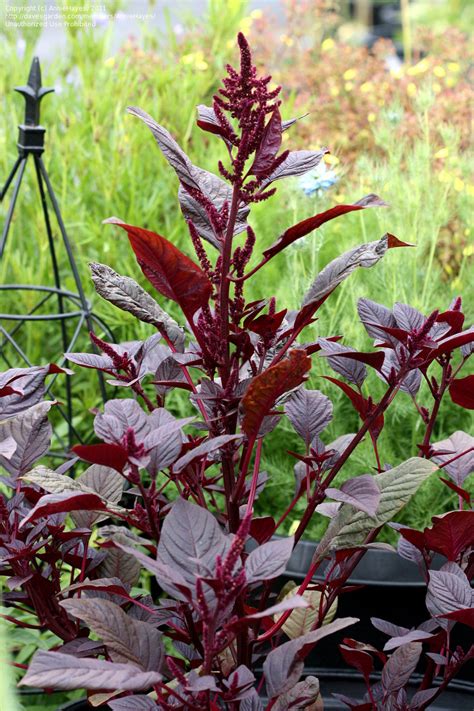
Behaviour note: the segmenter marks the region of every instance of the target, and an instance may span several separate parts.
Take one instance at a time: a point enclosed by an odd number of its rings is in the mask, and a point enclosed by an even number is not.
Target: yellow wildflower
[[[440,170],[438,174],[438,178],[440,182],[445,183],[451,182],[452,178],[452,174],[447,171],[443,170]]]
[[[326,154],[324,157],[325,162],[330,165],[337,165],[340,161],[338,157],[336,155],[332,154]]]
[[[335,43],[333,39],[331,38],[327,38],[322,42],[321,47],[321,51],[324,52],[328,51],[334,48],[335,47]]]
[[[465,247],[463,251],[463,256],[468,257],[473,256],[474,254],[474,245],[470,245],[466,247]]]
[[[436,152],[434,155],[435,158],[447,158],[449,154],[449,151],[447,147],[444,147]]]
[[[459,64],[456,62],[449,62],[447,65],[448,71],[452,72],[453,73],[457,73],[459,72],[461,68]]]
[[[367,119],[370,123],[375,122],[376,118],[376,114],[373,112],[369,112]]]
[[[343,75],[344,80],[349,81],[355,78],[357,74],[357,70],[353,68],[346,70]]]
[[[280,36],[280,38],[281,42],[287,46],[288,47],[289,47],[293,46],[294,42],[293,38],[285,34],[284,34]]]
[[[421,60],[421,61],[414,65],[409,67],[407,70],[407,74],[410,76],[415,76],[421,74],[425,72],[429,69],[429,61],[425,58]]]
[[[456,177],[453,184],[454,188],[457,192],[461,192],[463,191],[465,187],[465,183],[464,182],[461,178],[457,177]]]
[[[373,86],[372,82],[370,81],[366,81],[368,82],[364,82],[360,87],[360,91],[363,93],[368,93],[372,90]]]
[[[338,87],[337,86],[333,86],[330,88],[330,92],[331,96],[335,97],[339,95],[340,93],[340,91]]]
[[[417,92],[417,88],[415,83],[411,82],[407,84],[407,92],[408,96],[413,97],[415,96]]]
[[[349,92],[353,89],[354,85],[354,83],[349,81],[345,83],[344,87],[347,92]]]
[[[444,68],[444,67],[438,65],[434,67],[433,72],[434,75],[439,78],[442,78],[446,76],[446,71]]]

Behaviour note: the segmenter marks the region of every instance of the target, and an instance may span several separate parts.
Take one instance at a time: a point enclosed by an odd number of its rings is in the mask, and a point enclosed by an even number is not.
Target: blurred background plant
[[[356,213],[330,223],[297,244],[286,259],[276,258],[261,272],[265,291],[256,282],[254,300],[272,287],[281,307],[295,307],[316,272],[337,253],[389,231],[417,246],[407,254],[395,252],[374,270],[361,270],[326,305],[312,335],[344,334],[346,344],[370,346],[356,318],[356,300],[362,295],[390,306],[397,301],[408,302],[425,313],[447,308],[453,297],[461,293],[471,322],[474,287],[472,276],[473,241],[470,226],[474,188],[468,167],[472,154],[472,85],[469,79],[472,56],[467,20],[460,21],[455,6],[468,18],[472,9],[470,2],[412,3],[399,28],[399,43],[377,40],[361,26],[363,12],[350,16],[346,5],[324,0],[288,0],[278,4],[276,17],[240,0],[211,0],[199,15],[163,13],[159,30],[144,21],[139,35],[114,45],[114,27],[128,5],[120,0],[106,2],[107,17],[98,18],[96,28],[68,28],[59,51],[43,63],[43,83],[57,90],[42,106],[42,120],[47,129],[46,161],[88,293],[92,298],[87,263],[98,260],[139,280],[141,275],[123,239],[100,223],[110,215],[156,230],[191,254],[187,233],[176,199],[177,184],[143,126],[125,112],[127,104],[139,105],[168,128],[197,165],[214,171],[222,147],[212,136],[196,141],[195,106],[209,103],[227,62],[235,60],[235,35],[239,29],[248,34],[257,60],[283,85],[284,118],[309,114],[283,135],[287,145],[295,148],[328,146],[331,151],[319,171],[280,189],[268,205],[255,207],[251,219],[262,251],[289,225],[339,202],[350,202],[374,191],[391,204],[389,209]],[[48,249],[36,186],[31,175],[23,186],[5,259],[0,264],[0,282],[50,283]],[[0,173],[5,177],[16,156],[16,128],[23,115],[23,102],[12,89],[25,81],[40,30],[11,28],[2,22],[1,64]],[[258,504],[262,512],[286,507],[293,488],[292,466],[286,451],[295,447],[292,432],[278,429],[272,449],[264,454],[264,466],[272,476]],[[419,438],[412,402],[403,394],[390,414],[381,446],[386,463],[394,464],[414,452]],[[452,496],[443,485],[430,481],[404,515],[404,521],[416,527],[428,523],[431,511],[449,506]],[[316,361],[311,386],[322,389],[333,399],[338,416],[329,434],[333,438],[354,429],[357,420],[342,396],[320,378],[329,371],[322,359]],[[92,427],[88,409],[97,404],[96,386],[84,370],[75,375],[76,425],[86,431]],[[104,302],[95,301],[95,308],[122,341],[150,334]],[[28,333],[28,352],[35,363],[58,357],[59,337],[35,328]],[[440,419],[434,438],[443,439],[457,429],[471,430],[473,417],[451,404]],[[373,463],[368,443],[352,458],[346,474],[367,472]],[[1,308],[26,309],[31,306],[26,296]],[[320,536],[322,523],[317,518],[310,533]],[[405,44],[412,61],[399,59]]]

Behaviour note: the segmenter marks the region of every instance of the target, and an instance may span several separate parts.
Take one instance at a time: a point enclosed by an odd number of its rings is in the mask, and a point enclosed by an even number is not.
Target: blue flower
[[[338,182],[339,178],[335,170],[327,168],[326,164],[322,162],[314,169],[310,171],[300,178],[299,185],[303,191],[307,196],[311,196],[315,194],[320,195]]]

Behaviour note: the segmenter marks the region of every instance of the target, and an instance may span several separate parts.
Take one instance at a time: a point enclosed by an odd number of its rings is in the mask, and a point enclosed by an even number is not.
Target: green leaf
[[[305,590],[301,595],[305,600],[309,602],[309,606],[305,608],[295,608],[282,626],[282,629],[290,639],[295,639],[311,631],[319,618],[319,609],[321,597],[321,593],[316,590]],[[337,610],[337,599],[331,606],[327,612],[322,625],[328,624],[333,621]],[[294,596],[297,592],[299,585],[293,585],[289,591],[283,596],[282,600],[288,599]],[[282,613],[274,615],[274,621],[277,622]]]
[[[429,461],[418,457],[414,457],[394,468],[374,476],[381,491],[380,502],[375,516],[370,516],[348,504],[343,504],[337,514],[331,522],[318,548],[317,555],[325,555],[328,550],[350,548],[363,543],[370,532],[391,520],[408,502],[428,476],[437,469],[436,465]]]

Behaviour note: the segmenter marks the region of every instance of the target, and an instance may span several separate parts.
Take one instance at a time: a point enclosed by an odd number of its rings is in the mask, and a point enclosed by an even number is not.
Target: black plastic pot
[[[338,648],[338,643],[347,636],[369,643],[381,649],[388,638],[374,628],[370,621],[370,617],[378,617],[408,628],[417,626],[429,617],[425,604],[426,586],[418,566],[402,558],[394,552],[371,549],[369,548],[349,579],[348,584],[364,586],[345,595],[341,595],[338,601],[338,617],[354,616],[361,621],[347,629],[322,640],[308,657],[309,666],[327,670],[340,671],[347,668]],[[280,589],[289,579],[299,583],[305,576],[310,566],[317,544],[309,541],[300,541],[294,550],[285,573],[277,582],[276,588]],[[472,644],[472,635],[469,628],[458,623],[453,630],[452,641],[466,649]],[[462,668],[458,678],[467,681],[473,679],[474,662],[470,662]],[[324,564],[315,576],[316,580],[324,578]],[[444,561],[440,556],[435,562],[434,567],[440,567]],[[474,694],[474,683],[470,687]]]
[[[323,669],[308,669],[306,675],[316,676],[319,680],[324,701],[324,709],[334,711],[347,711],[348,707],[333,697],[331,693],[338,693],[354,698],[363,698],[366,690],[364,683],[357,674],[350,671],[343,672],[334,670],[330,671]],[[431,711],[472,711],[473,705],[473,694],[471,685],[454,681],[451,687],[441,694],[430,706]],[[93,707],[85,699],[62,706],[58,711],[92,711]],[[414,692],[417,687],[417,678],[408,690]],[[378,674],[374,674],[372,679],[376,682]],[[262,699],[264,703],[268,700],[264,698]],[[108,707],[100,707],[101,710]]]
[[[307,669],[306,676],[312,675],[318,678],[324,703],[324,711],[348,711],[348,706],[332,696],[333,693],[341,694],[356,699],[362,699],[366,691],[365,683],[356,672],[348,671],[343,672],[334,670],[330,671],[323,669]],[[441,694],[429,707],[431,711],[472,711],[473,705],[473,693],[470,684],[458,682],[453,682],[452,686]],[[417,679],[416,675],[408,689],[409,696],[415,692],[421,679]],[[374,673],[372,677],[374,682],[380,679],[380,674]]]
[[[90,705],[87,699],[82,699],[77,701],[71,702],[64,705],[59,708],[58,711],[94,711],[95,708],[98,708]],[[110,711],[110,708],[107,706],[99,706],[100,711]]]

